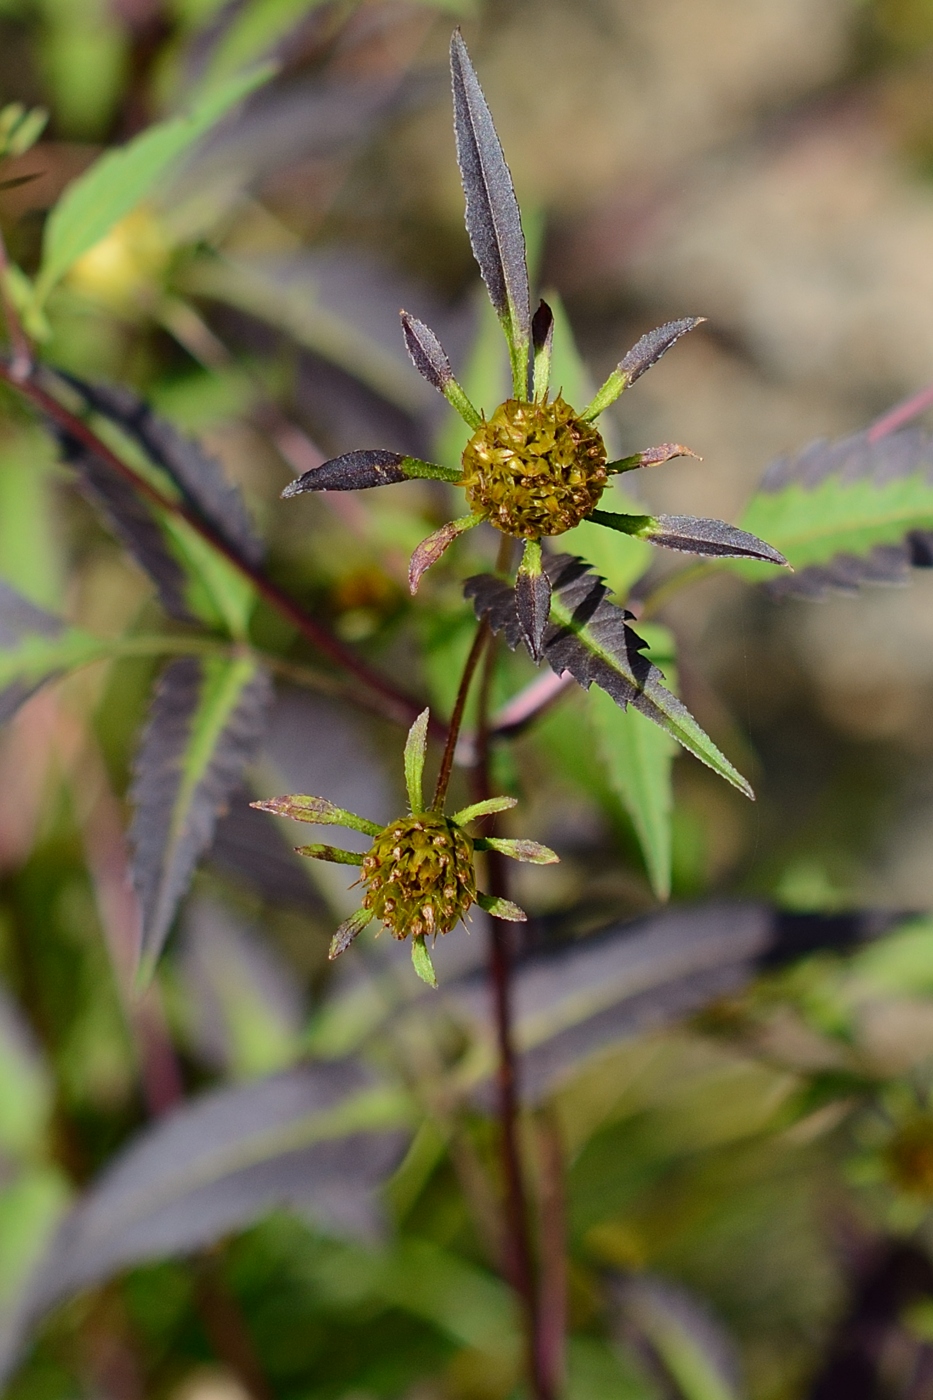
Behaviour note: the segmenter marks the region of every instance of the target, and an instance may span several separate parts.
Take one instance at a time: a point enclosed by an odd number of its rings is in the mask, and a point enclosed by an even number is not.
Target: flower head
[[[408,576],[414,594],[424,573],[460,534],[484,521],[526,544],[516,587],[537,593],[534,606],[518,604],[521,616],[535,619],[524,635],[529,651],[537,660],[548,615],[547,579],[541,568],[540,539],[563,533],[585,520],[677,550],[708,556],[752,558],[786,566],[783,556],[755,536],[720,521],[679,516],[622,514],[597,508],[610,475],[694,454],[680,444],[664,444],[610,463],[595,419],[703,318],[689,317],[669,322],[645,334],[617,365],[589,404],[580,410],[549,394],[554,315],[543,300],[533,317],[520,213],[511,178],[486,100],[458,30],[451,43],[456,146],[466,202],[466,224],[475,256],[506,339],[512,371],[512,395],[487,417],[469,401],[434,331],[406,312],[401,313],[403,335],[414,366],[452,404],[472,430],[458,470],[382,449],[349,452],[305,473],[285,488],[285,498],[309,491],[362,489],[419,477],[445,480],[464,489],[470,513],[445,524],[414,550]]]
[[[373,845],[363,854],[319,843],[295,848],[304,856],[359,867],[364,893],[360,909],[342,923],[332,939],[329,956],[336,959],[372,921],[377,920],[398,940],[412,939],[412,960],[419,977],[436,987],[436,979],[426,941],[450,932],[476,903],[493,917],[523,922],[527,915],[512,902],[477,891],[475,868],[476,851],[493,850],[520,861],[546,865],[559,860],[552,850],[533,841],[471,836],[466,829],[471,823],[517,805],[514,798],[498,797],[479,802],[448,816],[436,806],[426,810],[422,790],[429,715],[427,708],[412,725],[405,748],[404,763],[410,811],[383,826],[333,805],[328,799],[304,795],[289,795],[252,803],[261,810],[306,822],[347,827],[370,835]]]

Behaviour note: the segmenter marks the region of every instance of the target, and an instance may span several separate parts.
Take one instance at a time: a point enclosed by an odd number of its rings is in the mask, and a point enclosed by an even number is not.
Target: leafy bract
[[[905,582],[911,565],[929,566],[933,551],[933,435],[919,429],[908,429],[873,442],[869,433],[859,433],[836,442],[816,441],[797,455],[778,460],[769,469],[741,519],[742,528],[760,532],[785,555],[796,571],[793,576],[773,578],[772,571],[748,564],[731,564],[749,578],[770,580],[769,590],[784,595],[815,597],[827,591],[854,591],[863,584]]]
[[[131,835],[134,846],[133,879],[139,894],[143,920],[142,953],[147,969],[158,957],[197,862],[210,845],[218,815],[237,786],[261,736],[272,689],[268,677],[251,657],[182,658],[170,662],[160,678],[136,761],[132,797],[135,809]]]
[[[230,80],[208,91],[187,115],[171,118],[150,128],[123,147],[106,153],[68,187],[49,217],[45,230],[42,261],[35,286],[35,302],[39,307],[72,265],[140,202],[148,197],[169,168],[236,104],[268,78],[274,70],[268,66]]]
[[[587,716],[593,728],[608,780],[622,802],[634,826],[654,893],[662,900],[670,895],[672,845],[671,826],[673,810],[672,765],[677,748],[671,737],[631,705],[624,711],[597,687],[590,694]],[[665,672],[670,680],[670,668],[665,656],[672,655],[673,640],[663,627],[642,628],[648,634],[652,657],[665,657]]]
[[[30,1328],[57,1302],[140,1262],[187,1254],[249,1224],[276,1207],[288,1206],[309,1212],[333,1234],[372,1235],[380,1222],[372,1200],[373,1189],[393,1169],[403,1145],[402,1131],[408,1116],[408,1103],[393,1087],[380,1085],[353,1062],[333,1062],[323,1067],[306,1065],[244,1087],[226,1088],[203,1095],[138,1133],[80,1199],[55,1236],[5,1332],[0,1371],[7,1371]]]
[[[593,420],[618,398],[620,394],[656,363],[679,339],[704,321],[704,317],[686,317],[660,326],[645,334],[626,354],[582,414],[584,419]]]
[[[562,555],[549,557],[545,565],[552,584],[551,621],[544,635],[543,655],[557,675],[568,670],[586,691],[595,683],[624,709],[630,704],[745,795],[753,798],[751,787],[705,733],[681,701],[662,685],[663,674],[643,653],[645,642],[626,624],[631,615],[607,601],[608,589],[583,561],[572,556]],[[494,631],[501,632],[513,650],[524,637],[516,609],[514,589],[492,575],[480,575],[466,581],[465,594],[473,598],[477,616],[488,618]]]
[[[520,211],[493,119],[459,30],[454,33],[451,44],[451,63],[457,155],[466,202],[466,223],[474,255],[509,344],[515,396],[525,398],[529,385],[529,357],[531,341],[530,295]]]
[[[427,736],[430,717],[430,710],[426,708],[411,726],[404,749],[404,769],[407,793],[411,812],[418,813],[424,811],[422,785],[427,746]]]

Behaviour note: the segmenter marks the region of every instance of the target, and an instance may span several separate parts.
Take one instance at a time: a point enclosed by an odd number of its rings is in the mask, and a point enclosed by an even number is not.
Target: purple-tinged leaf
[[[596,395],[581,416],[588,421],[594,419],[619,397],[622,392],[633,384],[648,370],[684,335],[705,321],[706,317],[686,317],[667,323],[643,335],[626,354],[598,391]]]
[[[133,875],[143,915],[142,955],[148,969],[156,962],[198,861],[210,845],[218,817],[240,781],[262,735],[272,691],[268,676],[251,658],[182,658],[171,662],[161,675],[134,768],[132,799],[135,810],[130,836],[134,846]]]
[[[478,892],[476,901],[482,909],[492,917],[511,922],[526,922],[528,916],[521,908],[509,900],[502,897],[495,897]]]
[[[606,471],[611,474],[616,474],[645,467],[657,466],[679,457],[691,457],[698,461],[703,460],[700,456],[684,445],[675,443],[663,443],[654,447],[633,455],[607,464]]]
[[[559,856],[550,848],[532,840],[486,837],[476,838],[475,845],[478,850],[491,849],[520,862],[545,865],[559,862]]]
[[[585,690],[595,683],[624,709],[630,703],[748,797],[754,797],[751,788],[694,719],[682,702],[662,685],[663,673],[642,653],[646,644],[628,624],[631,614],[607,601],[609,589],[584,561],[569,555],[549,556],[545,565],[552,582],[551,621],[544,638],[544,657],[557,675],[568,671]],[[524,639],[511,586],[489,574],[468,579],[464,591],[473,601],[478,618],[487,617],[494,632],[502,633],[512,650]]]
[[[400,315],[406,347],[416,369],[430,385],[443,394],[454,378],[449,360],[435,333],[421,321],[402,309]]]
[[[650,541],[653,545],[706,557],[753,559],[789,567],[783,555],[756,536],[720,520],[681,516],[661,515],[654,517],[636,516],[607,512],[598,509],[591,512],[589,519],[603,526]]]
[[[403,454],[381,449],[350,452],[329,460],[318,467],[310,470],[289,484],[280,494],[284,500],[309,491],[336,490],[342,491],[364,489],[399,483],[407,479],[401,464],[406,460]]]
[[[436,562],[459,535],[481,523],[481,517],[470,515],[447,523],[420,543],[412,554],[409,566],[409,585],[412,596],[417,593],[423,573]]]
[[[326,844],[313,843],[295,847],[296,853],[302,856],[338,864],[361,866],[364,858],[361,853],[349,851]]]
[[[466,202],[466,225],[475,257],[493,305],[505,331],[509,346],[515,396],[523,399],[527,395],[531,333],[530,293],[520,212],[510,175],[488,105],[461,35],[457,29],[451,41],[451,64],[457,156]]]
[[[168,421],[155,413],[148,404],[123,386],[91,385],[71,375],[63,375],[68,383],[80,393],[88,407],[101,414],[127,434],[174,483],[186,504],[248,563],[255,565],[261,561],[264,552],[262,542],[254,530],[238,488],[226,478],[222,465],[195,441],[182,434]]]
[[[551,582],[542,567],[540,542],[530,540],[526,545],[522,564],[517,573],[515,587],[515,606],[527,648],[533,660],[537,663],[541,658],[544,632],[549,618],[551,595]]]
[[[533,379],[533,398],[538,402],[546,401],[549,387],[550,371],[554,333],[554,317],[552,308],[542,299],[532,319]]]
[[[325,798],[300,794],[294,794],[269,799],[257,800],[250,804],[254,808],[274,815],[314,824],[343,826],[374,836],[379,834],[382,829],[379,825],[337,806]]]
[[[396,1166],[409,1134],[405,1099],[352,1061],[333,1061],[321,1066],[304,1065],[250,1084],[205,1092],[136,1134],[78,1200],[49,1245],[4,1333],[0,1372],[7,1373],[30,1332],[53,1306],[79,1292],[143,1263],[192,1254],[284,1207],[311,1216],[330,1234],[371,1240],[383,1226],[374,1192]]]
[[[197,621],[187,599],[188,580],[184,569],[170,548],[158,517],[154,511],[130,485],[111,470],[108,465],[75,439],[57,430],[56,434],[64,460],[75,470],[82,491],[102,515],[106,524],[156,586],[161,604],[169,615],[180,621],[190,622]]]
[[[48,639],[63,637],[67,629],[64,621],[40,608],[0,580],[0,654],[15,651],[31,637],[37,636]],[[0,688],[0,725],[9,721],[23,704],[43,685],[61,673],[61,667],[50,668],[40,679],[16,680]]]
[[[346,919],[338,928],[332,938],[328,954],[329,960],[334,960],[347,950],[356,937],[373,921],[374,916],[371,912],[364,909],[360,909]]]

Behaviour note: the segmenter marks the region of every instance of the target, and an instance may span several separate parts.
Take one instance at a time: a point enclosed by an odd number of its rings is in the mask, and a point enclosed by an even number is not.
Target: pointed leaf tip
[[[511,922],[527,922],[528,915],[518,906],[505,898],[490,896],[480,892],[477,896],[477,902],[483,910],[492,917]]]
[[[289,499],[309,491],[333,490],[338,491],[366,489],[405,481],[407,477],[402,465],[405,460],[405,455],[381,449],[348,452],[328,461],[291,482],[281,493],[282,499]]]
[[[790,567],[785,557],[778,551],[755,535],[719,520],[679,516],[658,515],[651,526],[640,532],[643,538],[649,539],[655,545],[707,557],[740,558],[760,560],[784,567]]]
[[[480,523],[481,516],[467,516],[447,523],[420,543],[412,554],[409,566],[409,581],[410,591],[413,596],[417,593],[423,573],[436,562],[459,535]]]
[[[526,546],[525,559],[517,574],[515,586],[515,601],[517,613],[527,647],[532,658],[537,663],[541,658],[544,632],[548,623],[551,597],[551,585],[548,577],[541,567],[541,548],[538,542],[529,542]],[[536,555],[530,547],[536,545]]]
[[[618,371],[624,377],[627,387],[631,385],[658,361],[680,338],[706,321],[706,317],[686,317],[663,324],[642,336],[620,361]]]
[[[329,960],[334,960],[344,952],[361,932],[373,921],[373,915],[367,910],[359,909],[339,926],[330,943],[328,955]]]
[[[449,360],[438,338],[430,328],[404,310],[400,310],[400,316],[406,347],[415,367],[428,383],[442,393],[454,377]]]
[[[413,939],[411,953],[412,962],[415,972],[422,981],[433,988],[437,988],[438,984],[433,963],[427,948],[424,935],[419,935]]]
[[[523,398],[527,395],[531,325],[530,294],[521,217],[510,174],[486,99],[459,30],[454,30],[450,52],[457,156],[466,202],[466,226],[476,261],[508,340],[515,396]]]
[[[416,814],[424,811],[422,783],[427,745],[427,736],[430,717],[430,708],[425,708],[411,726],[404,749],[404,767],[407,792],[411,813]]]

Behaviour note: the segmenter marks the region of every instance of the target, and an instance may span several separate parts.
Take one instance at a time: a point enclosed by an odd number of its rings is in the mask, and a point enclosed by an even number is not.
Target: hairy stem
[[[440,812],[443,808],[452,771],[453,762],[471,682],[478,664],[491,636],[488,620],[484,619],[477,631],[464,667],[450,721],[433,801],[433,809]]]
[[[554,1392],[541,1366],[537,1288],[528,1219],[528,1200],[518,1140],[518,1097],[517,1070],[512,1028],[512,998],[509,924],[489,918],[489,969],[498,1050],[497,1083],[500,1148],[505,1189],[504,1272],[520,1298],[524,1315],[529,1388],[535,1400],[554,1400]],[[488,646],[480,689],[477,722],[477,756],[473,775],[474,801],[486,800],[492,795],[489,762],[489,700],[496,647]],[[508,898],[508,881],[505,858],[493,850],[487,853],[488,889],[493,896]]]
[[[182,501],[172,499],[140,475],[117,455],[85,422],[36,382],[32,373],[24,379],[17,378],[11,365],[0,359],[0,378],[24,395],[38,410],[102,460],[119,476],[130,483],[140,494],[163,511],[182,519],[253,584],[259,594],[301,633],[308,642],[363,685],[371,698],[380,701],[380,712],[401,723],[410,724],[422,708],[419,702],[370,667],[345,646],[260,568],[251,564],[196,511]]]

